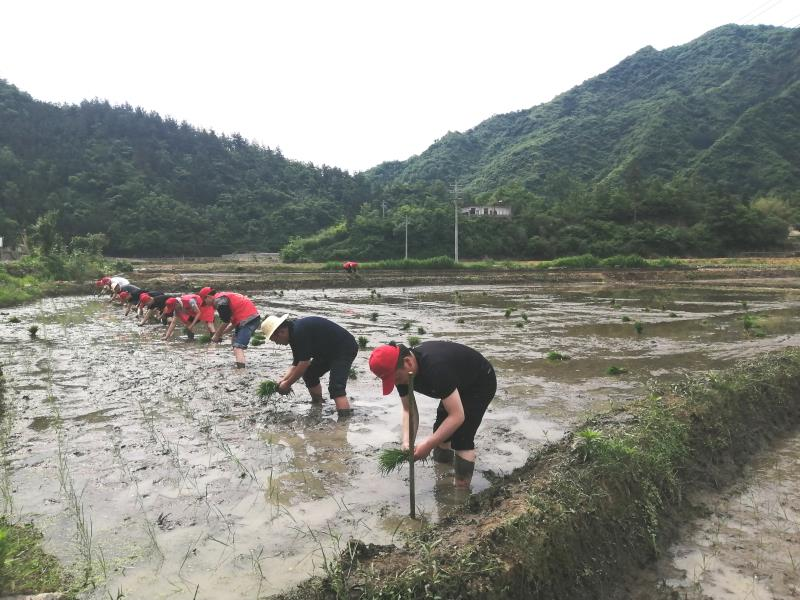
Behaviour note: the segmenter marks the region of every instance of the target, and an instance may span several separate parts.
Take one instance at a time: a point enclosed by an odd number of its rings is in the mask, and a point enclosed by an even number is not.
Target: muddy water
[[[161,326],[139,327],[106,301],[83,297],[51,299],[0,314],[0,358],[8,381],[1,442],[7,459],[0,477],[0,496],[7,510],[43,529],[48,549],[85,574],[91,556],[91,575],[99,585],[85,596],[99,598],[122,591],[129,598],[254,598],[276,592],[318,571],[350,536],[374,543],[401,543],[404,532],[459,510],[466,496],[452,486],[452,472],[428,463],[417,469],[417,523],[408,520],[407,472],[382,478],[377,471],[376,452],[400,440],[400,408],[397,396],[383,397],[367,366],[368,350],[360,353],[354,366],[358,377],[347,386],[357,415],[339,422],[331,403],[312,407],[302,385],[295,385],[295,395],[267,403],[254,393],[260,381],[280,375],[290,363],[290,350],[269,344],[247,350],[249,369],[235,371],[229,345],[213,346],[181,338],[165,343]],[[652,288],[450,286],[446,287],[314,290],[252,293],[262,312],[326,315],[368,340],[368,349],[393,338],[452,339],[478,348],[496,365],[499,391],[476,438],[479,455],[473,492],[486,488],[493,476],[521,465],[533,449],[557,437],[587,413],[639,395],[650,378],[673,378],[690,371],[725,366],[736,358],[800,343],[800,297],[793,287],[772,288],[767,280],[759,284]],[[437,401],[419,395],[422,433],[431,429]],[[551,350],[570,356],[570,361],[548,361]],[[36,340],[27,333],[31,323],[40,326]],[[607,375],[610,366],[625,368],[622,375]],[[745,310],[755,317],[748,330],[744,325]]]
[[[681,539],[654,567],[638,575],[627,597],[644,600],[653,597],[653,589],[672,590],[687,600],[734,600],[746,598],[757,600],[786,600],[800,596],[800,469],[800,435],[778,442],[774,451],[753,461],[742,481],[719,495],[699,499],[699,504],[709,516],[687,524]]]

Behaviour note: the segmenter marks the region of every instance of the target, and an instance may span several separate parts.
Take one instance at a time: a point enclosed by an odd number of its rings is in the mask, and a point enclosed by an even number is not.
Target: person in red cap
[[[166,301],[164,315],[175,314],[163,338],[168,339],[172,336],[178,321],[183,322],[187,329],[187,334],[190,339],[194,338],[193,328],[200,318],[200,307],[202,302],[198,294],[187,294],[177,298],[171,298]]]
[[[170,294],[166,294],[162,292],[145,292],[140,295],[140,304],[143,310],[147,309],[142,319],[137,325],[144,326],[157,312],[159,319],[163,314],[166,303],[170,298],[177,296]]]
[[[345,261],[342,266],[347,273],[356,273],[356,272],[358,268],[358,263],[353,261]]]
[[[474,442],[474,436],[496,391],[496,377],[493,366],[477,351],[464,345],[446,341],[429,341],[412,348],[394,342],[375,348],[369,359],[370,370],[382,380],[384,395],[388,395],[396,385],[403,407],[402,427],[404,448],[409,448],[409,414],[408,387],[410,376],[414,375],[414,391],[440,399],[432,435],[415,445],[414,460],[424,459],[433,451],[433,458],[438,462],[454,463],[456,486],[468,487],[472,478],[476,456]]]
[[[204,296],[203,304],[211,306],[218,314],[224,324],[217,328],[212,338],[212,342],[219,342],[228,330],[234,329],[232,344],[236,368],[246,368],[244,351],[247,347],[252,336],[261,323],[261,319],[258,310],[248,297],[234,292],[217,292],[210,288],[204,288],[200,291]]]
[[[95,281],[95,286],[97,289],[97,294],[101,295],[107,292],[110,288],[110,276],[104,276],[99,279]]]

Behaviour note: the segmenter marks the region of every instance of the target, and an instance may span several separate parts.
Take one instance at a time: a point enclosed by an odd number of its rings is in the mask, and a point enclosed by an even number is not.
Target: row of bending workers
[[[232,344],[236,368],[245,368],[245,351],[256,329],[275,344],[289,346],[292,352],[292,363],[278,382],[278,393],[288,395],[293,384],[301,379],[308,389],[312,402],[324,402],[321,377],[329,372],[328,392],[341,418],[354,413],[346,389],[349,373],[360,347],[353,335],[335,322],[316,315],[293,319],[287,314],[266,316],[263,320],[253,302],[244,295],[205,287],[195,294],[172,294],[141,289],[120,277],[106,277],[97,281],[97,285],[126,307],[126,314],[136,306],[141,326],[158,316],[168,327],[164,339],[172,337],[178,320],[185,324],[190,338],[197,323],[203,323],[216,343],[232,329]],[[495,395],[497,384],[494,368],[484,356],[472,348],[455,342],[434,340],[410,347],[394,342],[382,345],[373,350],[369,358],[369,370],[381,380],[383,395],[390,395],[396,388],[402,407],[402,442],[404,449],[410,446],[411,428],[418,424],[410,418],[409,383],[413,375],[414,391],[439,400],[431,435],[415,444],[414,460],[426,459],[432,452],[434,462],[453,464],[456,486],[469,487],[473,475],[476,456],[474,438],[486,411]],[[219,315],[222,324],[214,328],[214,313]]]

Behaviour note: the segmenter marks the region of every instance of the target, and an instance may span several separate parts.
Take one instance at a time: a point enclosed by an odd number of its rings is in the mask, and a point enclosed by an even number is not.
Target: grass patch
[[[9,523],[6,517],[0,517],[0,595],[20,595],[64,591],[70,584],[62,567],[55,557],[45,553],[41,546],[42,535],[31,525],[16,525]]]

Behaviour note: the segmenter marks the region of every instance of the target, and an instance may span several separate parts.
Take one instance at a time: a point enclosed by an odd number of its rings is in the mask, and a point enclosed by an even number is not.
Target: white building
[[[505,217],[512,217],[511,207],[500,204],[494,204],[496,205],[482,206],[466,206],[461,208],[461,214],[469,216]]]

